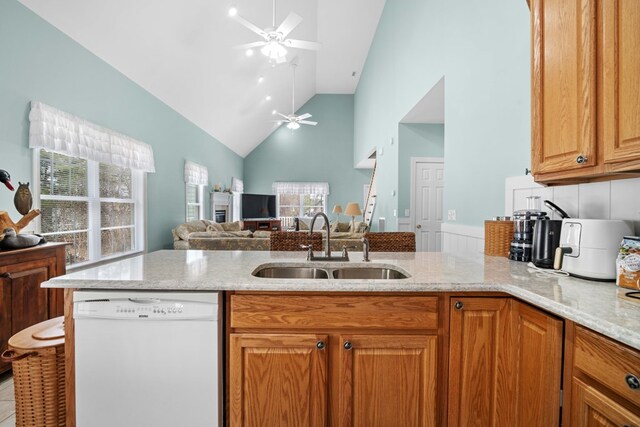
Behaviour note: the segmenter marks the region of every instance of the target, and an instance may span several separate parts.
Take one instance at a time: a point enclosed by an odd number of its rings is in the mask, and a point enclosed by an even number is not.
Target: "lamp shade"
[[[358,216],[362,215],[362,213],[358,203],[356,202],[349,202],[346,207],[345,212],[346,215],[351,216]]]
[[[342,206],[338,204],[336,204],[333,208],[333,213],[339,214],[343,212]]]

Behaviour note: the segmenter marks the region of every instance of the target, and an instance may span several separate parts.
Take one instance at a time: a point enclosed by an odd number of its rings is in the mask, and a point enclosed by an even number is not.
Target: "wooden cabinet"
[[[640,172],[640,99],[637,95],[640,90],[640,59],[637,54],[640,43],[640,3],[636,0],[531,0],[532,62],[532,172],[536,181],[546,183],[558,183],[599,179],[605,176],[613,177],[620,172]]]
[[[544,426],[559,425],[560,407],[563,321],[511,298],[489,298],[465,297],[450,299],[449,379],[448,384],[448,426],[488,425],[531,426]]]
[[[242,220],[242,229],[245,230],[255,231],[259,230],[268,231],[281,231],[281,220],[274,220],[267,219],[263,220]]]
[[[437,365],[437,335],[340,335],[338,350],[340,356],[338,385],[339,393],[339,426],[434,426],[436,421]]]
[[[640,352],[627,347],[582,327],[577,326],[569,330],[566,346],[568,350],[565,362],[565,390],[570,390],[570,405],[565,414],[564,424],[571,426],[640,426]]]
[[[230,426],[308,426],[323,425],[346,426],[434,426],[442,417],[437,392],[439,365],[439,336],[438,297],[422,295],[383,295],[233,294],[227,298],[230,324],[229,363],[229,398]]]
[[[26,249],[10,251],[0,251],[0,352],[6,349],[8,339],[13,335],[29,326],[54,317],[60,316],[64,314],[62,289],[44,289],[40,287],[41,283],[51,278],[65,273],[65,244],[52,243]],[[0,361],[0,372],[10,369],[11,365]]]
[[[270,427],[274,425],[293,426],[326,426],[327,384],[327,335],[297,334],[292,335],[260,333],[262,334],[232,334],[230,338],[230,394],[229,398],[231,402],[230,425]]]

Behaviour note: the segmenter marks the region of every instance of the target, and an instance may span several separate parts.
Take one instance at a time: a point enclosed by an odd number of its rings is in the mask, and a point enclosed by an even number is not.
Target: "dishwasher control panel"
[[[217,320],[218,305],[212,303],[189,301],[165,300],[153,298],[124,298],[120,299],[100,299],[74,302],[74,318],[132,319],[147,319],[152,320],[173,319],[177,320],[202,319]]]

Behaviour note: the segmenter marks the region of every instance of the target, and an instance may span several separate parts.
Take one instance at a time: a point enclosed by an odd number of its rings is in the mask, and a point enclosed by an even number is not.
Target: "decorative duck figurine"
[[[0,242],[0,248],[5,249],[19,249],[34,246],[42,242],[45,239],[41,236],[30,234],[16,234],[16,231],[12,228],[5,228],[3,232],[5,237]]]
[[[14,188],[11,184],[10,179],[10,175],[7,171],[0,169],[0,182],[4,184],[9,190],[13,191],[15,189]]]

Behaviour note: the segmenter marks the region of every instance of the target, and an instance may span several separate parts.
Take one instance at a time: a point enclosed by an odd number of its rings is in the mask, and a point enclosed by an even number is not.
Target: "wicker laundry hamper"
[[[12,362],[15,395],[16,413],[16,427],[58,427],[65,426],[66,422],[64,339],[63,315],[37,324],[21,331],[10,338],[8,342],[8,349],[1,354],[3,360]]]

